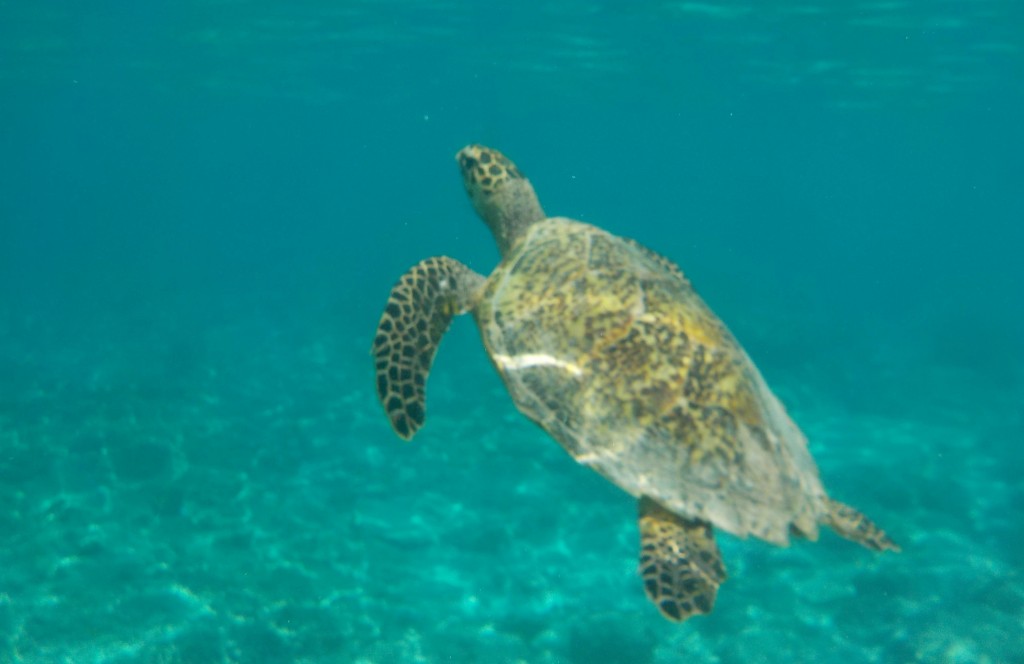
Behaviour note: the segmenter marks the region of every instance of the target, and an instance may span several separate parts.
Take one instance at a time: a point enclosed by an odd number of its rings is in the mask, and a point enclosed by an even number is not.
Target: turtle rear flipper
[[[484,278],[457,260],[442,256],[425,259],[404,273],[392,290],[378,325],[373,347],[375,358],[378,396],[396,433],[404,439],[410,439],[425,421],[425,385],[439,342],[454,316],[470,310]]]
[[[666,510],[649,498],[643,496],[639,503],[641,544],[639,571],[643,579],[646,594],[668,620],[681,622],[696,614],[706,614],[712,610],[719,585],[726,579],[725,569],[710,524],[697,520],[685,519]]]
[[[891,550],[896,552],[900,552],[900,547],[888,537],[885,532],[864,515],[857,510],[840,502],[826,498],[826,504],[828,509],[827,522],[837,534],[844,538],[858,543],[870,549],[877,551]]]

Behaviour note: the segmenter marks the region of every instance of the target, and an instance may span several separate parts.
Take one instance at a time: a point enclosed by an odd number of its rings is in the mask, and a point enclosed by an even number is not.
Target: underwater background
[[[183,0],[178,2],[0,2],[0,662],[558,662],[1024,662],[1024,14],[1016,0],[841,2],[802,0],[544,2]],[[719,535],[729,576],[710,615],[671,625],[646,600],[637,572],[635,501],[581,465],[515,410],[466,316],[446,335],[430,378],[428,424],[411,444],[394,436],[376,399],[370,347],[378,317],[397,276],[421,258],[446,253],[487,274],[499,260],[495,244],[465,198],[453,155],[471,141],[506,151],[533,182],[546,209],[635,238],[675,260],[739,339],[805,432],[830,493],[870,514],[904,549],[879,556],[830,534],[786,548]]]

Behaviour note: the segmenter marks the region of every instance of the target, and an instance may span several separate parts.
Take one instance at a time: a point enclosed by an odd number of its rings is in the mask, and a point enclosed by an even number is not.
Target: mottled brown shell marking
[[[694,461],[712,456],[731,464],[738,454],[729,434],[739,416],[752,425],[761,425],[744,367],[735,358],[735,340],[695,295],[677,267],[674,273],[660,270],[662,258],[634,243],[628,243],[595,228],[563,220],[570,228],[553,227],[530,237],[529,248],[510,261],[503,280],[497,271],[489,281],[483,298],[481,318],[493,316],[501,332],[491,351],[505,356],[542,350],[572,361],[587,377],[572,394],[580,401],[569,406],[560,399],[549,406],[555,416],[569,422],[572,412],[586,413],[602,422],[601,430],[610,431],[626,420],[648,427],[669,426],[681,434],[678,438]],[[726,436],[695,434],[693,427],[712,428]],[[680,412],[679,395],[685,396],[691,407]],[[667,311],[674,314],[667,319],[659,314]]]
[[[813,536],[822,511],[823,490],[800,438],[782,446],[767,426],[773,399],[744,352],[674,264],[642,246],[580,222],[556,218],[536,223],[487,281],[477,315],[487,347],[521,411],[546,428],[579,462],[589,465],[635,496],[648,495],[679,514],[704,519],[740,535],[752,534],[784,544],[791,524]]]

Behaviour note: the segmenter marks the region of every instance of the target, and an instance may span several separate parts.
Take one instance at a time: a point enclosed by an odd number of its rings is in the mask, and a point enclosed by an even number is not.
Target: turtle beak
[[[472,175],[479,162],[477,155],[480,153],[478,149],[474,150],[477,146],[471,145],[465,147],[456,154],[455,158],[459,165],[467,191],[471,183]]]

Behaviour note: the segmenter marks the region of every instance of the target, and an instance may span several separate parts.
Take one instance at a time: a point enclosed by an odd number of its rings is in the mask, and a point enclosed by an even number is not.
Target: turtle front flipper
[[[706,614],[712,610],[719,585],[726,579],[725,569],[710,524],[699,520],[685,519],[665,509],[646,496],[639,501],[641,545],[639,570],[643,580],[646,594],[664,616],[672,621],[681,622],[696,614]]]
[[[834,531],[842,537],[860,544],[875,551],[884,551],[889,550],[898,552],[902,549],[889,538],[885,532],[859,511],[841,502],[826,498],[826,502],[828,510],[827,521]]]
[[[454,316],[472,309],[477,294],[485,278],[453,258],[442,256],[425,259],[403,274],[391,291],[388,302],[379,322],[373,348],[375,359],[378,396],[386,411],[393,428],[400,437],[409,440],[425,421],[425,385],[439,342]]]

